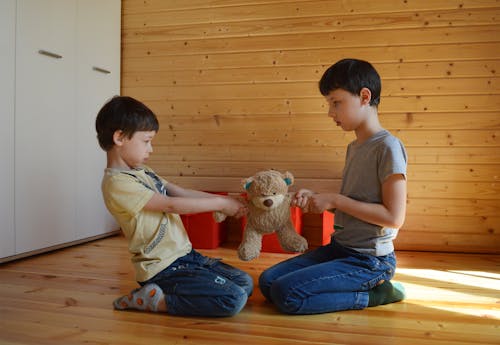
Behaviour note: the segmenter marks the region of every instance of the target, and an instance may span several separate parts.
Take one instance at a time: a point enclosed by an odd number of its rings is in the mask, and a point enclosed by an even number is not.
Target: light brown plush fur
[[[293,184],[293,175],[288,172],[283,174],[274,170],[267,170],[259,172],[253,176],[243,181],[243,184],[248,196],[248,204],[249,212],[247,216],[247,222],[244,230],[243,239],[238,249],[238,254],[240,259],[246,261],[251,260],[258,257],[260,253],[262,244],[262,236],[276,232],[280,243],[281,247],[287,251],[296,252],[302,252],[306,250],[308,246],[306,239],[297,234],[291,220],[290,209],[291,196],[287,193],[289,185]]]

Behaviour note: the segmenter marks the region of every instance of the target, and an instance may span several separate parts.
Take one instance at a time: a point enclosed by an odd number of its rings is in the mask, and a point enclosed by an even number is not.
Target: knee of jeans
[[[268,278],[266,274],[266,271],[264,271],[259,277],[259,289],[266,299],[271,300],[270,292],[271,282]]]
[[[241,286],[245,291],[248,297],[252,295],[254,286],[253,279],[249,274],[245,274],[244,282],[242,286]]]
[[[302,305],[302,299],[293,292],[286,287],[284,287],[278,279],[278,281],[273,282],[270,288],[270,296],[272,301],[276,306],[282,313],[291,314],[300,314],[299,311]]]
[[[222,306],[221,314],[218,316],[233,316],[239,313],[243,308],[246,304],[248,297],[247,293],[242,287],[233,293],[226,296],[221,300]]]

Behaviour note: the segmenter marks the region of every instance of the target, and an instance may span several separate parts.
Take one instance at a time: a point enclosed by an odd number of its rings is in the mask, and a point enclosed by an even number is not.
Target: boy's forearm
[[[178,197],[182,197],[203,198],[212,197],[215,195],[214,194],[196,190],[184,188],[179,186],[172,183],[169,183],[165,185],[168,195],[171,196]]]
[[[216,195],[200,197],[167,197],[156,193],[144,207],[144,211],[152,211],[170,213],[184,214],[205,212],[216,211],[221,211],[224,207],[224,202],[223,198]]]
[[[350,215],[366,222],[386,227],[397,228],[401,227],[404,220],[397,214],[400,212],[392,212],[382,204],[362,202],[337,193],[332,203],[332,207],[342,211]]]
[[[184,197],[201,198],[209,198],[214,197],[214,194],[208,193],[206,192],[189,189],[184,189],[184,191],[185,195],[183,195]]]

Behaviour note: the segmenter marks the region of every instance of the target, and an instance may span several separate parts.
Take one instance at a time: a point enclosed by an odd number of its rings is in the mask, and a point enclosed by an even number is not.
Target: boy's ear
[[[114,144],[118,146],[122,146],[124,137],[123,132],[122,130],[116,130],[113,134],[113,140]]]
[[[360,97],[362,105],[369,105],[371,101],[371,90],[365,87],[360,90]]]

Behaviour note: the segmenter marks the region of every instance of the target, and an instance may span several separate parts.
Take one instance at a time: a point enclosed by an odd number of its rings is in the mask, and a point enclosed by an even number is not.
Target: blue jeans
[[[368,305],[368,291],[377,285],[381,280],[390,280],[395,273],[396,259],[394,252],[388,255],[379,257],[367,254],[363,254],[339,245],[332,238],[332,243],[274,265],[262,273],[259,279],[259,287],[265,297],[277,306],[280,311],[289,314],[313,314],[355,309],[365,309]]]
[[[165,295],[165,299],[167,306],[167,312],[172,315],[195,316],[231,316],[237,314],[245,305],[253,290],[253,280],[247,273],[224,263],[217,259],[210,258],[202,255],[193,249],[191,252],[175,261],[168,267],[147,281],[139,283],[142,285],[154,283],[160,287]]]

